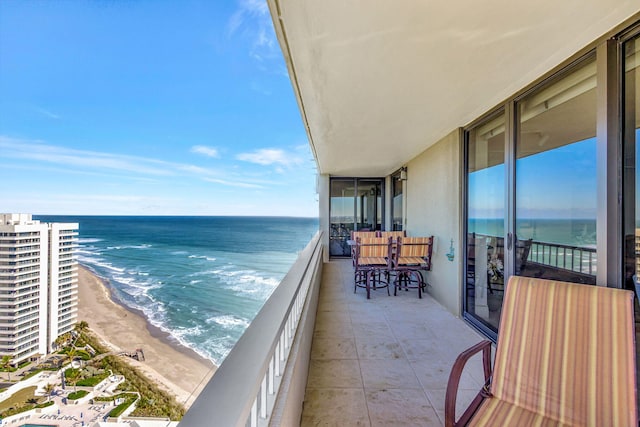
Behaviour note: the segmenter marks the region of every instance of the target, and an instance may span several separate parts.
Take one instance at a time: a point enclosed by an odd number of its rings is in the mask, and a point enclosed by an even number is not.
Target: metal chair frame
[[[370,293],[371,289],[387,288],[388,295],[390,295],[389,290],[390,273],[392,269],[392,238],[387,239],[378,237],[372,238],[364,238],[356,237],[354,265],[355,269],[354,276],[354,294],[359,286],[366,289],[367,293],[367,299],[370,299]]]
[[[398,288],[411,289],[418,289],[418,296],[422,299],[422,294],[425,289],[427,284],[423,276],[422,271],[431,271],[431,262],[433,247],[433,236],[428,237],[398,237],[396,249],[393,254],[393,270],[396,274],[394,282],[394,296],[397,295]]]

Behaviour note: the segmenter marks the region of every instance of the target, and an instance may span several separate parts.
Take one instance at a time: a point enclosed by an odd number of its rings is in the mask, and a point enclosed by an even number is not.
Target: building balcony
[[[399,290],[397,296],[383,288],[372,291],[371,299],[367,299],[365,290],[360,288],[354,293],[353,270],[351,259],[333,259],[323,263],[318,235],[310,243],[192,405],[180,423],[180,427],[206,425],[214,416],[220,425],[266,426],[271,425],[354,425],[371,426],[406,425],[443,426],[445,393],[452,364],[461,352],[485,338],[466,322],[456,317],[431,296],[440,287],[453,285],[434,280],[435,270],[427,273],[428,291],[420,300],[416,290]],[[466,366],[459,385],[456,411],[459,416],[481,388],[484,379],[479,353]]]
[[[215,415],[221,425],[390,425],[444,425],[444,397],[450,369],[459,352],[480,341],[482,337],[464,322],[454,316],[427,294],[419,300],[416,290],[402,291],[396,296],[388,296],[385,288],[374,291],[368,301],[363,288],[354,293],[352,264],[350,260],[333,260],[323,263],[317,237],[301,254],[291,270],[205,387],[180,423],[180,427],[201,425]],[[481,387],[482,371],[479,358],[471,361],[463,375],[458,403],[463,408]]]
[[[454,316],[428,295],[418,300],[417,290],[399,291],[397,296],[388,296],[385,288],[373,292],[370,300],[366,299],[365,290],[360,289],[354,294],[353,269],[350,260],[335,260],[324,265],[322,284],[320,290],[301,425],[411,425],[440,426],[444,424],[444,396],[451,367],[458,354],[483,338],[465,323]],[[463,409],[481,388],[482,374],[480,359],[476,358],[462,377],[459,403]]]

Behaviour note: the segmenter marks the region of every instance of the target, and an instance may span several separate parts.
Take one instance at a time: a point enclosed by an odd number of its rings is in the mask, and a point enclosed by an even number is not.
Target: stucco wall
[[[408,173],[406,192],[406,229],[409,236],[433,235],[435,239],[432,269],[427,275],[427,281],[430,285],[428,292],[451,312],[457,315],[461,313],[460,285],[461,281],[460,264],[461,256],[460,252],[461,188],[460,176],[461,162],[459,137],[460,131],[456,130],[407,163]],[[455,251],[455,258],[453,262],[448,261],[446,254],[449,250],[452,238]]]

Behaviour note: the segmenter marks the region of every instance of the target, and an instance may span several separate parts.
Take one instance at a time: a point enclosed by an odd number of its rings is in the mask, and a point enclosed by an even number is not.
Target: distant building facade
[[[32,219],[32,214],[0,214],[0,357],[9,355],[14,364],[49,353],[52,345],[58,336],[72,330],[77,320],[78,282],[77,260],[74,254],[77,243],[78,223],[43,223]]]

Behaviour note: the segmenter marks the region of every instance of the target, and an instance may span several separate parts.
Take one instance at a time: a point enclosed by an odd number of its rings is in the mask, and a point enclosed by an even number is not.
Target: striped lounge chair
[[[637,426],[636,368],[633,293],[625,290],[583,285],[524,277],[512,276],[507,286],[501,318],[493,372],[491,372],[491,342],[484,341],[462,353],[453,365],[445,399],[445,423],[447,427],[464,425],[475,426]],[[483,352],[484,375],[487,383],[458,421],[454,421],[457,389],[465,362],[479,351]]]

